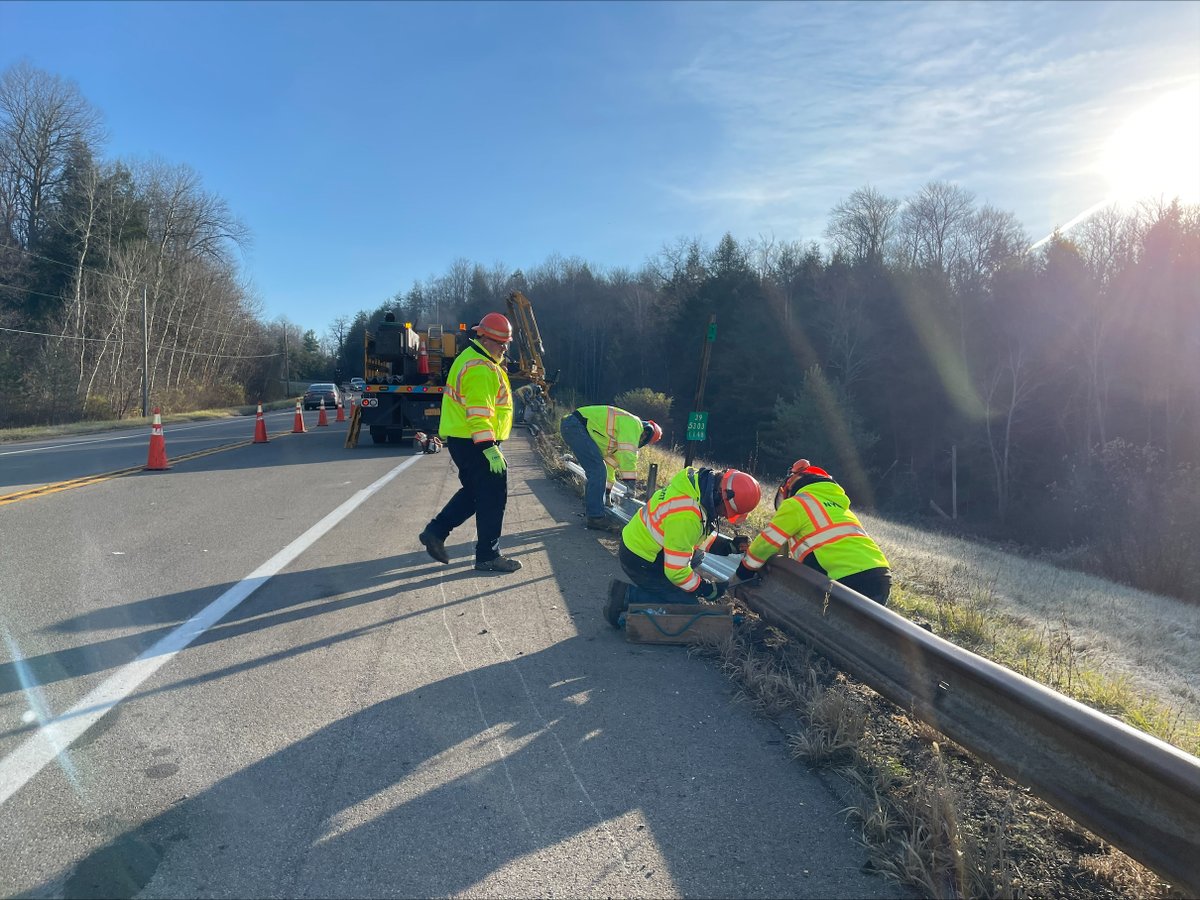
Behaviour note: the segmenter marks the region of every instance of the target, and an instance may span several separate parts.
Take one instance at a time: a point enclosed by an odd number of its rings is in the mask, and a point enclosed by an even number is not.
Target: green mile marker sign
[[[708,412],[690,412],[688,418],[686,436],[687,441],[703,441],[706,437],[706,432]]]

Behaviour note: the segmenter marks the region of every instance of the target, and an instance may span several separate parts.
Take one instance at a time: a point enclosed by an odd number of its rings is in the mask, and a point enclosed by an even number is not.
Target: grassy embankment
[[[52,426],[33,426],[18,428],[0,429],[0,443],[22,440],[35,440],[50,437],[84,434],[124,429],[149,428],[153,418],[137,416],[118,420],[92,420]],[[162,413],[162,421],[164,425],[173,423],[255,415],[257,411],[257,403],[229,408],[201,410],[178,413]],[[295,399],[275,401],[263,404],[264,411],[295,407]]]

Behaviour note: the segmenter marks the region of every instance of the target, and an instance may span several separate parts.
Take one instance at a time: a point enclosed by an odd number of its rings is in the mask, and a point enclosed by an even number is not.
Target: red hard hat
[[[736,469],[728,469],[720,476],[718,502],[718,511],[731,523],[738,523],[757,507],[761,499],[761,487],[753,476]]]
[[[642,444],[652,444],[661,440],[663,433],[661,428],[657,423],[652,420],[643,420],[643,439]]]
[[[493,312],[486,314],[474,328],[475,332],[480,336],[488,338],[502,344],[508,344],[512,339],[512,326],[507,317],[502,314]]]

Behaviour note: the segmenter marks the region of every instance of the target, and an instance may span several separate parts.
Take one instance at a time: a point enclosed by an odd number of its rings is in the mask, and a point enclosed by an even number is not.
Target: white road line
[[[104,715],[121,702],[178,653],[235,608],[363,503],[407,468],[423,457],[419,455],[409,458],[373,483],[355,494],[244,579],[103,682],[68,711],[48,721],[23,744],[0,762],[0,806],[61,753],[65,754],[72,743]]]
[[[75,447],[90,444],[126,440],[143,440],[147,437],[145,431],[134,429],[130,429],[122,434],[107,437],[76,441],[68,441],[60,444],[40,445],[16,450],[0,451],[0,456],[18,455],[31,452]],[[163,428],[167,435],[184,431],[230,424],[231,419],[221,419],[215,421],[189,425],[168,425]],[[270,417],[270,413],[265,413],[264,417]]]

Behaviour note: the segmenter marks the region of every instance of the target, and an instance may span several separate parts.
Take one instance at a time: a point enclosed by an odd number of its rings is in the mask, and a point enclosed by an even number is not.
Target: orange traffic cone
[[[346,418],[343,405],[340,397],[337,401],[337,413],[335,421],[338,422],[345,422]]]
[[[149,449],[148,460],[144,470],[159,471],[169,469],[159,407],[155,408]]]
[[[319,413],[317,424],[319,426],[328,426],[329,423],[327,417],[323,397],[320,402]]]
[[[260,402],[257,408],[255,432],[254,436],[253,443],[265,443],[269,441],[263,415],[263,410]]]
[[[301,402],[299,399],[296,404],[293,433],[306,433],[306,429],[302,413]]]

